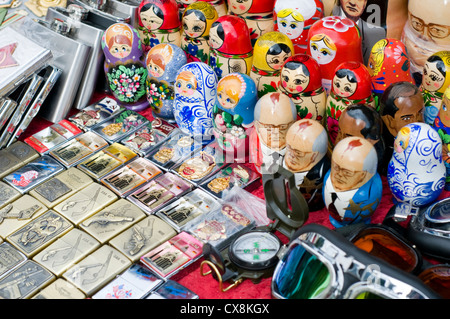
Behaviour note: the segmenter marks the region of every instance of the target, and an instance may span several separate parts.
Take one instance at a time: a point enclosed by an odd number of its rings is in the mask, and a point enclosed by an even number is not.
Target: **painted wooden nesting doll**
[[[423,96],[425,109],[424,114],[424,122],[428,124],[433,125],[435,119],[438,113],[442,103],[442,98],[445,91],[450,86],[450,51],[441,51],[435,53],[428,58],[425,64],[423,71],[422,83],[420,89]]]
[[[394,202],[406,212],[411,211],[412,214],[416,209],[434,202],[440,195],[445,185],[446,171],[442,156],[442,141],[437,132],[429,125],[425,123],[410,123],[401,128],[396,137],[394,143],[394,151],[388,167],[387,175],[387,179],[389,186],[394,198]]]
[[[209,65],[202,62],[192,62],[186,64],[180,68],[176,76],[175,89],[175,93],[174,114],[176,122],[181,130],[186,134],[192,135],[195,138],[201,138],[205,143],[211,140],[213,132],[213,117],[212,112],[216,97],[217,81],[217,76]]]
[[[227,0],[229,13],[243,18],[246,22],[250,31],[253,47],[257,39],[264,34],[268,32],[274,31],[273,20],[273,11],[275,0]]]
[[[209,42],[210,47],[209,58],[209,64],[215,71],[219,79],[228,74],[233,73],[240,73],[249,75],[253,61],[253,48],[251,44],[249,29],[244,19],[237,16],[225,15],[217,19],[211,26]]]
[[[105,58],[104,67],[108,87],[112,94],[119,104],[131,110],[140,111],[148,108],[149,104],[146,98],[146,85],[147,71],[144,60],[142,46],[137,30],[130,25],[125,23],[115,23],[105,30],[102,40],[102,47]]]
[[[293,55],[294,49],[291,40],[286,35],[276,31],[266,33],[258,39],[255,45],[253,53],[253,63],[250,76],[256,83],[258,92],[258,98],[268,93],[277,91],[279,85],[281,68],[286,60]]]
[[[361,35],[359,30],[353,21],[347,18],[332,16],[327,16],[314,23],[311,27],[308,33],[308,44],[307,53],[319,63],[322,79],[322,84],[328,94],[331,90],[332,82],[336,69],[342,62],[353,61],[363,63]]]
[[[171,122],[175,121],[173,112],[174,96],[174,86],[178,70],[187,63],[187,59],[183,50],[179,47],[173,44],[166,44],[162,43],[151,48],[146,57],[146,65],[148,73],[146,89],[147,91],[147,97],[149,104],[152,109],[153,116],[161,118]]]
[[[216,10],[218,14],[218,18],[219,17],[226,15],[228,13],[228,9],[226,0],[202,0],[200,1],[205,1],[211,4]]]
[[[294,175],[296,184],[303,195],[308,204],[310,211],[315,211],[321,209],[324,205],[322,195],[323,180],[326,172],[330,169],[330,160],[326,155],[328,147],[328,138],[325,128],[317,121],[310,119],[301,119],[292,124],[286,135],[286,150],[283,161],[283,167],[295,174]]]
[[[224,150],[227,155],[227,162],[236,162],[244,163],[248,161],[249,145],[249,133],[254,121],[254,110],[257,99],[257,95],[256,86],[254,82],[248,75],[240,73],[231,73],[220,79],[217,85],[217,97],[213,111],[213,117],[214,135],[220,147]]]
[[[325,91],[322,86],[319,64],[307,54],[296,54],[286,60],[281,70],[280,77],[279,90],[283,93],[290,97],[296,106],[299,119],[306,118],[316,120],[322,123],[325,115],[325,109],[327,96]]]
[[[416,85],[420,85],[422,81],[422,75],[423,69],[428,58],[436,52],[443,51],[450,51],[450,23],[448,18],[450,15],[450,1],[417,0],[408,0],[408,19],[404,26],[401,41],[405,44],[411,63],[411,71]]]
[[[375,109],[375,100],[372,94],[372,88],[370,75],[367,68],[363,63],[352,61],[350,62],[345,62],[338,66],[335,72],[332,85],[332,89],[327,99],[326,108],[326,128],[329,136],[331,147],[334,147],[338,129],[338,122],[343,110],[352,104],[363,104]]]
[[[285,95],[279,92],[270,92],[260,98],[255,106],[254,113],[254,128],[250,135],[250,160],[254,165],[256,170],[262,174],[276,172],[282,163],[282,156],[284,156],[286,149],[286,134],[289,128],[297,119],[297,113],[296,108],[291,99]]]
[[[386,38],[378,41],[372,48],[367,65],[372,81],[372,90],[374,97],[378,100],[389,85],[395,82],[405,81],[414,83],[410,70],[410,61],[406,51],[406,46],[399,40],[390,38]]]
[[[446,169],[446,179],[445,190],[450,191],[450,88],[447,88],[444,93],[443,100],[441,107],[433,125],[434,128],[438,133],[442,141],[442,153],[443,159]]]
[[[149,49],[154,46],[161,43],[172,43],[178,46],[181,44],[181,23],[178,11],[178,3],[174,0],[142,0],[138,8],[138,21],[139,35],[144,46],[144,52],[148,52]]]
[[[301,53],[306,53],[307,49],[308,40],[307,38],[309,30],[312,24],[324,17],[324,7],[321,0],[303,0],[299,1],[289,0],[276,0],[274,6],[273,18],[274,20],[274,31],[278,31],[287,35],[291,40],[294,46],[295,52],[296,54]]]
[[[342,140],[336,145],[331,158],[331,168],[326,174],[324,179],[323,196],[325,205],[330,215],[330,223],[337,228],[350,224],[363,223],[370,223],[372,217],[382,198],[382,181],[380,176],[377,172],[377,154],[374,147],[370,142],[363,138],[354,136],[356,137],[348,137]]]
[[[209,34],[212,23],[217,20],[218,16],[217,12],[213,6],[206,2],[198,1],[188,6],[185,11],[182,18],[182,32],[181,47],[185,52],[187,56],[188,62],[201,62],[208,63],[209,51],[210,50],[208,41],[209,39]]]

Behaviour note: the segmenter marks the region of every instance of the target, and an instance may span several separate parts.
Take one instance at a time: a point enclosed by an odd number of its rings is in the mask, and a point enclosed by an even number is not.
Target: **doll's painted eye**
[[[442,104],[442,107],[443,111],[447,111],[447,106],[444,104]]]
[[[311,48],[315,51],[319,50],[318,49],[318,46],[314,44],[311,44]]]
[[[193,88],[192,84],[188,84],[185,86],[189,89],[192,89]]]
[[[286,22],[281,22],[281,24],[284,28],[285,27],[287,26]]]
[[[123,46],[122,49],[123,52],[126,52],[127,51],[127,47]]]
[[[290,25],[291,29],[296,29],[297,27],[297,25],[296,24],[292,24]]]
[[[289,77],[287,76],[283,76],[283,80],[287,82],[289,81]]]
[[[351,87],[347,86],[345,86],[344,89],[344,91],[349,92],[351,92],[352,91]]]
[[[177,82],[176,85],[177,88],[181,88],[181,82]]]
[[[321,53],[322,55],[326,56],[330,54],[330,52],[326,50],[322,50]]]

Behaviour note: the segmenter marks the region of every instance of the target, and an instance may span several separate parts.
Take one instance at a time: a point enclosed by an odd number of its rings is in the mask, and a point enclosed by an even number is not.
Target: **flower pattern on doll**
[[[327,28],[332,29],[338,32],[345,32],[349,29],[355,26],[355,24],[351,20],[347,18],[343,18],[335,16],[330,16],[323,18],[323,26]]]
[[[147,97],[150,106],[153,110],[158,111],[162,106],[164,100],[173,100],[174,96],[173,87],[169,86],[167,83],[150,78],[148,78],[146,83]]]
[[[219,68],[223,65],[221,63],[217,63],[217,59],[212,55],[210,56],[209,65],[212,67],[218,78],[221,78],[223,73],[221,68]]]
[[[118,67],[114,67],[107,74],[108,79],[111,84],[110,86],[111,90],[115,93],[122,102],[135,102],[145,95],[146,91],[146,87],[145,83],[147,76],[147,69],[144,67],[138,67],[137,68],[135,64],[128,68],[123,65],[119,65]]]

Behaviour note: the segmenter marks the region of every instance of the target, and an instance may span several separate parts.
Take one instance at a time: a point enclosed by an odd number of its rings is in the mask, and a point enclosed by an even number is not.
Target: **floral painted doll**
[[[334,147],[338,129],[338,122],[343,110],[352,104],[363,104],[370,107],[375,108],[375,100],[372,94],[371,85],[371,79],[368,71],[364,64],[351,61],[353,62],[345,62],[338,66],[336,70],[332,85],[332,90],[327,98],[326,109],[326,126],[329,136],[331,149]]]
[[[438,114],[435,119],[433,127],[438,133],[442,141],[442,153],[443,159],[446,169],[446,179],[445,190],[450,191],[450,88],[447,88],[444,93],[443,100],[441,107]]]
[[[328,94],[331,90],[331,83],[337,67],[342,63],[348,61],[353,61],[363,63],[362,47],[362,43],[360,31],[353,21],[347,18],[332,16],[327,16],[314,23],[311,27],[308,33],[308,43],[307,54],[317,61],[320,67],[322,79],[322,85]]]
[[[259,38],[255,45],[253,53],[253,63],[250,76],[256,83],[258,92],[258,98],[270,92],[274,92],[278,90],[279,85],[281,68],[286,60],[293,55],[294,49],[291,40],[284,34],[276,31],[272,31],[265,34]]]
[[[138,21],[139,35],[144,46],[144,52],[146,53],[152,47],[160,43],[172,43],[180,47],[181,39],[181,24],[178,12],[178,6],[175,0],[142,0],[138,8]]]
[[[175,85],[175,96],[174,111],[175,119],[179,127],[185,134],[189,134],[195,138],[201,138],[205,143],[211,140],[213,132],[213,109],[216,97],[217,81],[217,76],[209,65],[202,62],[190,62],[181,67],[177,74]]]
[[[177,73],[182,66],[187,63],[186,56],[181,48],[173,44],[159,44],[151,48],[146,57],[146,64],[148,72],[147,83],[147,98],[152,109],[153,116],[161,118],[171,122],[175,121],[173,113],[174,93],[174,86]]]
[[[445,91],[450,86],[450,51],[441,51],[435,53],[428,58],[424,66],[423,71],[422,83],[420,89],[424,99],[425,110],[424,113],[424,122],[433,126],[434,120],[438,113],[442,103],[442,97]]]
[[[119,104],[129,109],[136,111],[140,111],[146,109],[149,105],[146,96],[146,86],[147,70],[143,61],[143,52],[140,39],[137,31],[131,25],[124,23],[115,23],[105,30],[102,40],[102,48],[105,56],[104,69],[108,87],[112,94]]]
[[[255,105],[257,101],[257,95],[256,86],[254,82],[248,75],[239,73],[230,73],[219,80],[217,87],[217,99],[213,109],[213,115],[214,119],[213,123],[214,131],[214,135],[219,145],[231,158],[231,162],[233,161],[245,163],[248,157],[249,149],[249,131],[253,126]]]
[[[233,73],[240,73],[249,75],[250,73],[253,60],[253,48],[251,44],[249,29],[244,19],[237,16],[226,15],[219,18],[211,25],[209,43],[210,47],[209,58],[209,65],[214,69],[219,79],[228,74]]]
[[[306,118],[316,120],[322,123],[325,115],[325,109],[327,96],[321,82],[320,69],[317,62],[308,55],[299,53],[287,59],[282,68],[280,75],[280,79],[279,90],[283,93],[290,97],[296,106],[298,115],[300,119]]]
[[[181,48],[185,51],[188,62],[202,62],[207,63],[210,49],[208,42],[210,29],[213,22],[217,20],[218,14],[214,7],[210,3],[199,1],[188,6],[185,11],[182,18],[182,31]]]
[[[324,6],[321,0],[302,0],[298,1],[290,0],[276,0],[275,2],[273,15],[274,23],[274,31],[279,31],[287,35],[293,43],[295,49],[295,53],[306,53],[308,41],[308,31],[313,23],[324,17]]]

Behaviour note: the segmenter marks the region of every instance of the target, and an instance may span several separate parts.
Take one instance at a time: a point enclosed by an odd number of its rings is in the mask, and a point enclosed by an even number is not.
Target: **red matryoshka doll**
[[[188,6],[185,11],[182,18],[182,32],[181,47],[186,53],[188,63],[191,62],[199,62],[208,63],[209,52],[210,48],[208,42],[210,29],[213,22],[217,20],[218,16],[217,12],[211,4],[202,1],[198,1]]]
[[[210,49],[209,64],[216,73],[219,79],[228,74],[233,73],[240,73],[249,75],[253,60],[253,48],[251,44],[250,34],[245,20],[239,17],[230,15],[225,15],[217,19],[211,26],[209,41]]]
[[[258,98],[268,93],[277,91],[279,85],[281,68],[286,60],[293,55],[294,49],[291,40],[284,34],[276,31],[272,31],[261,36],[256,43],[253,52],[253,63],[250,76],[256,83],[258,92]]]
[[[248,26],[252,40],[252,45],[254,46],[257,39],[264,34],[268,32],[274,31],[273,20],[273,11],[275,0],[227,0],[229,13],[244,18]]]
[[[442,104],[443,94],[450,84],[450,51],[441,51],[435,53],[428,58],[423,70],[422,85],[421,83],[420,89],[423,96],[425,109],[424,114],[424,122],[432,126]]]
[[[320,70],[318,63],[307,54],[296,54],[286,60],[281,70],[280,77],[279,91],[289,96],[296,106],[299,119],[306,118],[316,120],[322,123],[325,115],[325,109],[327,97],[321,81]]]
[[[360,31],[353,21],[347,18],[332,16],[327,16],[316,22],[312,25],[308,34],[308,45],[307,54],[317,61],[321,70],[322,82],[323,87],[329,93],[331,89],[331,83],[337,67],[342,63],[348,61],[353,61],[363,63],[362,46]]]
[[[410,61],[406,51],[405,45],[399,40],[391,38],[386,38],[378,41],[372,48],[367,66],[372,80],[372,90],[374,95],[378,100],[389,85],[395,82],[405,81],[413,83],[412,76],[410,70]]]
[[[278,31],[287,35],[293,43],[295,49],[295,53],[306,53],[308,41],[308,32],[312,24],[324,17],[324,7],[321,0],[276,0],[274,7],[273,20],[274,18],[274,31]]]
[[[116,23],[106,29],[102,37],[102,47],[105,58],[104,69],[106,76],[106,81],[110,91],[119,104],[133,111],[140,111],[148,108],[149,104],[146,97],[146,81],[148,72],[145,65],[142,47],[140,39],[137,30],[130,25],[125,23]]]
[[[138,7],[138,23],[139,35],[144,46],[144,52],[149,51],[151,47],[161,43],[172,43],[180,47],[181,39],[181,24],[178,12],[178,3],[174,0],[143,0]]]
[[[326,108],[326,127],[332,148],[334,147],[336,138],[338,131],[338,122],[343,110],[352,104],[362,104],[375,109],[375,100],[372,94],[371,84],[371,80],[368,69],[362,63],[351,61],[349,62],[344,62],[336,69],[332,84],[332,89],[327,99]]]

